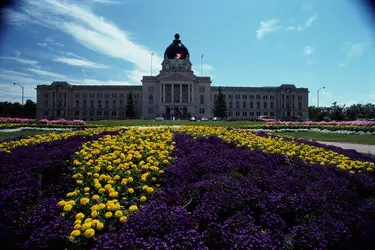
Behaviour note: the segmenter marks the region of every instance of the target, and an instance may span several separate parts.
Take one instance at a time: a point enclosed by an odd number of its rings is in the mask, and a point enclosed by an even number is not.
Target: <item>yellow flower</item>
[[[74,227],[74,229],[80,229],[81,227],[81,225],[80,224],[76,224]]]
[[[71,232],[71,236],[73,237],[77,237],[81,235],[81,232],[78,230],[74,230]]]
[[[143,191],[147,190],[148,186],[146,185],[145,184],[142,188]]]
[[[132,188],[128,188],[128,192],[131,194],[135,193],[134,192],[134,189]]]
[[[72,207],[72,205],[70,204],[65,204],[63,208],[63,211],[67,212],[71,211]]]
[[[126,223],[127,217],[126,216],[122,216],[121,218],[120,216],[120,222],[124,223],[125,221]]]
[[[100,199],[99,195],[94,195],[93,194],[92,199],[96,201]]]
[[[132,177],[129,177],[127,180],[127,182],[132,183],[134,181]]]
[[[91,201],[87,198],[81,198],[80,200],[80,204],[82,205],[86,205]]]
[[[100,188],[98,191],[99,194],[101,194],[105,192],[105,189],[104,188]]]
[[[141,196],[140,199],[141,202],[145,202],[147,200],[146,196]]]
[[[96,229],[100,231],[101,230],[104,228],[104,224],[99,222],[98,224],[97,222]]]
[[[84,223],[87,223],[92,221],[92,219],[90,218],[86,218],[88,219],[85,219]]]
[[[75,220],[74,224],[81,224],[83,222],[80,220]]]
[[[86,238],[92,238],[95,234],[95,230],[91,228],[89,229],[87,229],[84,234]]]
[[[77,221],[78,220],[81,220],[86,216],[81,212],[79,213],[77,213],[75,217]]]
[[[84,192],[89,192],[90,190],[90,188],[89,187],[85,187],[84,190]]]
[[[119,217],[123,216],[123,212],[121,210],[117,210],[115,213],[116,218],[117,217]]]
[[[58,204],[58,206],[62,207],[67,203],[63,200],[61,200]]]
[[[113,214],[111,213],[113,212],[109,212],[105,213],[105,215],[106,218],[111,218]]]
[[[118,192],[115,191],[110,193],[109,192],[109,196],[112,198],[114,198],[118,196]]]
[[[148,187],[146,191],[148,191],[146,192],[150,194],[154,192],[154,189],[152,187],[149,187],[149,189]]]
[[[94,211],[91,212],[91,216],[94,218],[98,216],[98,212],[94,210]]]
[[[138,210],[138,207],[135,205],[133,205],[129,207],[130,212],[134,212]]]
[[[92,224],[91,222],[86,222],[88,223],[84,223],[81,228],[82,228],[83,231],[85,231],[90,228],[91,228]]]

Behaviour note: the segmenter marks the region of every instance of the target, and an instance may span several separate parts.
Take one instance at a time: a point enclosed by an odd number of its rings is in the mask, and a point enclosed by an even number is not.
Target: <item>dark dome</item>
[[[164,54],[164,57],[166,57],[169,59],[185,59],[189,56],[190,58],[188,49],[183,45],[179,39],[180,38],[179,34],[175,34],[175,39],[167,48]]]

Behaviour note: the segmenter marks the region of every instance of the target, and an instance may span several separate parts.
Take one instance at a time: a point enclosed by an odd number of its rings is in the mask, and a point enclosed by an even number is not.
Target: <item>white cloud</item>
[[[314,16],[310,17],[306,22],[305,25],[307,28],[312,27],[313,23],[316,19],[317,18],[315,14]]]
[[[34,69],[31,68],[27,69],[27,70],[32,72],[41,76],[52,77],[57,78],[53,80],[65,80],[70,79],[67,76],[60,74],[44,70],[38,69]]]
[[[17,61],[18,62],[22,64],[33,65],[37,65],[38,63],[38,61],[32,60],[24,59],[17,57],[0,57],[0,59],[11,60]]]
[[[278,26],[279,21],[276,19],[272,19],[270,20],[265,20],[260,22],[260,26],[256,31],[256,37],[259,39],[268,34],[270,34],[280,29],[281,27],[282,26]]]
[[[203,76],[210,76],[212,72],[215,69],[210,65],[206,64],[202,64],[202,70]],[[193,66],[193,67],[192,71],[193,70],[195,75],[197,76],[201,76],[201,69],[200,65],[196,65],[198,66]]]
[[[108,0],[94,0],[92,1],[96,3],[109,4],[121,4],[121,3],[120,1]]]
[[[132,84],[126,81],[110,80],[102,80],[104,81],[93,79],[85,79],[81,80],[75,80],[70,82],[70,83],[86,85],[132,85]]]
[[[346,107],[351,106],[351,105],[361,103],[356,100],[349,100],[344,103]]]
[[[305,46],[304,49],[304,54],[307,56],[309,56],[314,53],[314,49],[313,51],[312,47],[309,46]]]
[[[375,94],[370,94],[369,97],[371,98],[375,98]]]
[[[144,47],[131,41],[128,34],[109,21],[103,21],[100,17],[95,15],[90,9],[67,1],[62,2],[53,0],[30,0],[21,8],[39,24],[54,29],[59,29],[72,37],[78,42],[84,46],[98,53],[130,62],[134,65],[134,69],[129,71],[128,77],[133,80],[137,80],[138,85],[141,78],[138,78],[139,73],[150,72],[150,56],[151,50]],[[154,69],[157,71],[161,69],[162,58],[155,54],[153,55]],[[132,78],[137,75],[137,79]]]
[[[315,15],[311,16],[304,24],[304,25],[299,24],[297,25],[292,25],[287,28],[287,30],[292,31],[298,30],[299,31],[303,31],[307,29],[312,27],[313,25],[313,24],[317,18],[317,16]]]
[[[58,42],[55,42],[51,37],[47,37],[46,39],[45,37],[45,42],[46,42],[51,45],[54,46],[58,46],[63,47],[64,45]]]
[[[362,55],[364,51],[363,45],[361,44],[352,44],[350,48],[348,54],[349,57],[358,57],[362,56]]]
[[[89,68],[108,68],[107,66],[100,64],[84,59],[80,59],[63,57],[58,57],[60,58],[55,58],[54,61],[63,63],[68,64],[74,66]]]
[[[339,67],[343,67],[347,66],[347,63],[346,62],[342,62],[337,65]]]

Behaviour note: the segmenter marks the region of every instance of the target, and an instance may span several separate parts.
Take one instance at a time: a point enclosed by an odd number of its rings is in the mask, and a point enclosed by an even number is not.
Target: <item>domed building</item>
[[[142,85],[136,86],[101,86],[72,85],[67,82],[54,82],[50,85],[37,85],[37,118],[56,119],[62,118],[69,119],[98,120],[119,120],[128,118],[127,107],[128,95],[132,93],[136,118],[147,119],[154,119],[160,115],[167,119],[188,119],[192,116],[197,118],[206,117],[213,117],[212,111],[215,97],[218,93],[219,87],[210,86],[212,82],[210,76],[196,76],[192,70],[189,50],[181,41],[179,34],[175,34],[173,42],[165,49],[161,72],[155,76],[145,76],[141,79]],[[228,119],[237,120],[251,120],[256,117],[263,116],[279,120],[291,120],[297,118],[308,121],[308,88],[297,88],[293,85],[285,84],[276,87],[220,87],[225,97],[228,113]]]

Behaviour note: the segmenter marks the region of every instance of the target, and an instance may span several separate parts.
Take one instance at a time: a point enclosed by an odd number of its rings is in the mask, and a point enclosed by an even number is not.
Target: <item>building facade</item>
[[[196,76],[192,70],[189,51],[181,42],[177,33],[173,42],[166,49],[160,73],[155,76],[144,76],[139,86],[90,86],[72,85],[66,82],[54,82],[50,85],[37,85],[37,118],[56,119],[62,118],[69,119],[98,120],[117,120],[126,119],[126,109],[129,93],[133,95],[136,118],[147,119],[153,119],[161,115],[166,119],[178,118],[187,119],[193,116],[198,118],[203,117],[212,117],[214,98],[218,93],[219,87],[211,86],[211,78],[206,76]],[[280,120],[291,120],[297,118],[308,120],[308,88],[297,88],[293,85],[284,84],[277,87],[221,87],[222,92],[225,96],[228,112],[228,118],[235,120],[249,120],[259,116],[266,116]]]

